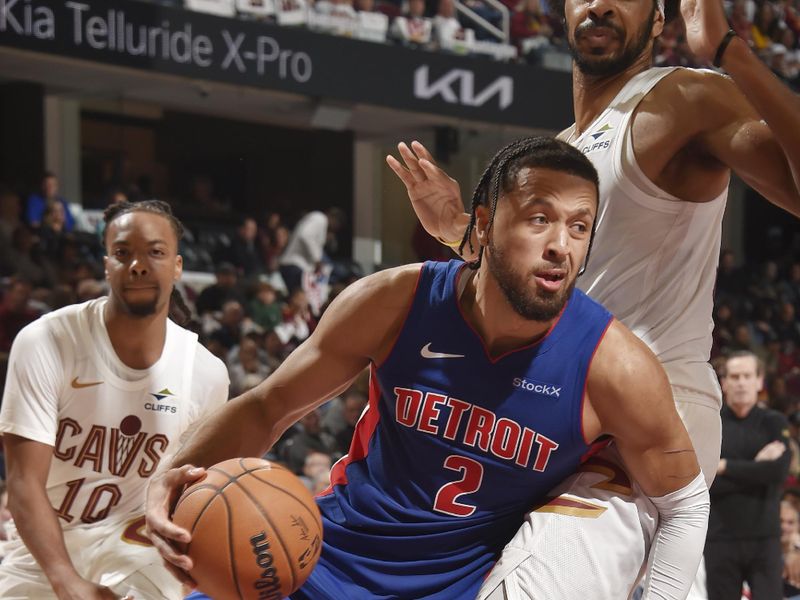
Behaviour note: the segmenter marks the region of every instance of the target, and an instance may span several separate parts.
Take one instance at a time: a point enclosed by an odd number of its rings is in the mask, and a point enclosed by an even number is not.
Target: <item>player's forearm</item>
[[[644,585],[643,600],[682,600],[687,597],[701,560],[706,534],[710,504],[708,490],[701,472],[691,483],[677,491],[662,497],[651,498],[659,513],[659,524],[648,560],[648,572]]]
[[[800,97],[783,84],[746,45],[741,39],[735,38],[729,45],[723,56],[722,67],[731,76],[761,117],[767,124],[783,150],[792,173],[795,184],[796,202],[790,208],[794,214],[800,214],[800,134]]]
[[[72,582],[81,579],[70,558],[64,543],[63,533],[58,518],[44,490],[34,482],[10,480],[8,484],[8,497],[9,509],[12,514],[16,528],[21,538],[56,591],[67,586]]]
[[[186,464],[207,467],[227,459],[246,456],[262,456],[277,440],[282,432],[280,427],[264,408],[264,400],[252,391],[232,400],[200,422],[184,444],[171,460],[170,467],[178,467]]]

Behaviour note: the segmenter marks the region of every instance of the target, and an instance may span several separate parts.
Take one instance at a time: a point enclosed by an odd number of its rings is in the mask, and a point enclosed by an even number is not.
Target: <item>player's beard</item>
[[[530,321],[541,322],[549,321],[557,317],[562,311],[576,284],[575,277],[570,283],[565,285],[557,292],[551,293],[541,289],[533,282],[534,272],[529,273],[527,277],[514,272],[504,250],[490,241],[489,250],[485,257],[490,272],[498,284],[507,300],[517,314]]]
[[[622,52],[616,56],[597,58],[590,54],[581,54],[577,47],[577,39],[584,30],[600,26],[607,27],[615,31],[620,41],[625,39],[624,31],[616,25],[603,19],[599,21],[585,21],[577,26],[573,36],[568,38],[568,44],[573,58],[578,69],[585,75],[596,77],[602,77],[614,75],[622,72],[633,64],[649,43],[654,24],[654,17],[657,9],[654,2],[652,11],[633,42],[625,46]]]
[[[151,300],[142,300],[134,302],[127,301],[121,294],[117,296],[118,302],[120,306],[127,315],[138,318],[143,318],[151,316],[157,313],[159,300],[161,296],[161,292],[159,287]]]

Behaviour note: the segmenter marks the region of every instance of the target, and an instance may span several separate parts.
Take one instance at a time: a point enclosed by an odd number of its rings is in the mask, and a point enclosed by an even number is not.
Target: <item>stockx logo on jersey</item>
[[[148,402],[145,405],[145,409],[157,412],[171,413],[172,414],[177,413],[177,407],[171,404],[163,403],[161,402],[167,399],[175,398],[175,395],[167,388],[165,388],[156,393],[150,393],[151,396],[155,398],[156,403]]]
[[[530,392],[556,398],[560,398],[561,387],[528,379],[516,377],[512,382],[515,387]]]
[[[611,143],[611,138],[605,138],[606,134],[614,129],[612,126],[607,123],[594,132],[589,134],[589,137],[594,141],[581,148],[582,152],[586,154],[597,151],[607,149]]]

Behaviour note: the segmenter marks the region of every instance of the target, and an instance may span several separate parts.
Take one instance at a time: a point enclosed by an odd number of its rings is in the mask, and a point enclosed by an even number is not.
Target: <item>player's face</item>
[[[652,39],[661,33],[663,26],[663,17],[652,0],[565,0],[565,13],[568,43],[578,69],[586,75],[603,77],[620,73],[632,65],[646,50]]]
[[[729,359],[726,364],[726,374],[721,381],[726,403],[730,406],[745,409],[751,408],[757,403],[758,395],[763,386],[763,377],[758,374],[758,367],[756,359],[751,356],[743,356]]]
[[[125,214],[112,221],[106,233],[106,245],[107,255],[104,259],[106,277],[111,288],[111,298],[123,312],[133,316],[146,317],[167,310],[174,282],[180,277],[183,261],[177,253],[177,238],[167,218],[157,214],[140,211]]]
[[[485,258],[489,272],[498,284],[509,303],[520,316],[533,321],[547,321],[556,317],[561,311],[574,287],[576,278],[586,256],[597,207],[597,193],[593,183],[575,175],[543,168],[522,168],[517,175],[514,190],[501,195],[498,201],[494,222],[487,234],[485,225],[487,212],[482,206],[479,212],[479,240],[486,245]]]

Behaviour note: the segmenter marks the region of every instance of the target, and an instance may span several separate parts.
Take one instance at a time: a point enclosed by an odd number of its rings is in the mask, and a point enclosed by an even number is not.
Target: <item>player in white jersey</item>
[[[182,227],[164,202],[118,203],[106,212],[106,278],[110,285],[110,296],[57,310],[26,326],[12,344],[0,422],[7,460],[9,503],[16,530],[0,568],[0,599],[102,599],[131,595],[138,599],[182,598],[182,588],[165,567],[144,533],[143,505],[147,482],[165,456],[177,449],[181,435],[198,419],[227,401],[228,377],[225,365],[198,343],[197,336],[168,319],[175,283],[181,275],[182,261],[177,252]]]
[[[728,27],[720,0],[681,0],[680,7],[690,48],[700,63],[714,63],[729,73],[729,78],[707,70],[652,68],[652,43],[664,28],[665,12],[662,1],[594,0],[562,0],[550,3],[563,17],[574,60],[573,93],[576,122],[560,136],[583,150],[598,169],[600,180],[600,211],[593,254],[578,285],[603,304],[649,345],[666,367],[678,407],[710,486],[719,464],[721,393],[708,361],[711,346],[713,286],[721,236],[721,223],[731,169],[770,201],[797,216],[800,212],[800,102]],[[533,512],[512,544],[529,556],[544,556],[562,539],[576,539],[596,550],[587,559],[586,568],[608,582],[606,597],[619,598],[632,573],[606,541],[627,526],[630,540],[647,539],[652,530],[647,514],[637,517],[633,500],[615,508],[597,495],[604,476],[592,471],[577,475],[553,492],[591,500],[607,509],[602,518],[610,523],[558,519],[556,512]],[[473,254],[470,237],[462,240],[469,217],[463,211],[458,184],[436,166],[426,148],[417,143],[399,146],[406,168],[390,156],[387,162],[406,184],[412,204],[427,231],[469,259]],[[541,565],[528,569],[537,576],[508,585],[527,588],[508,597],[582,597],[558,568],[548,576]],[[518,566],[502,560],[486,587],[496,586],[502,575],[529,560],[521,555]],[[647,542],[634,545],[638,554],[647,549]]]

